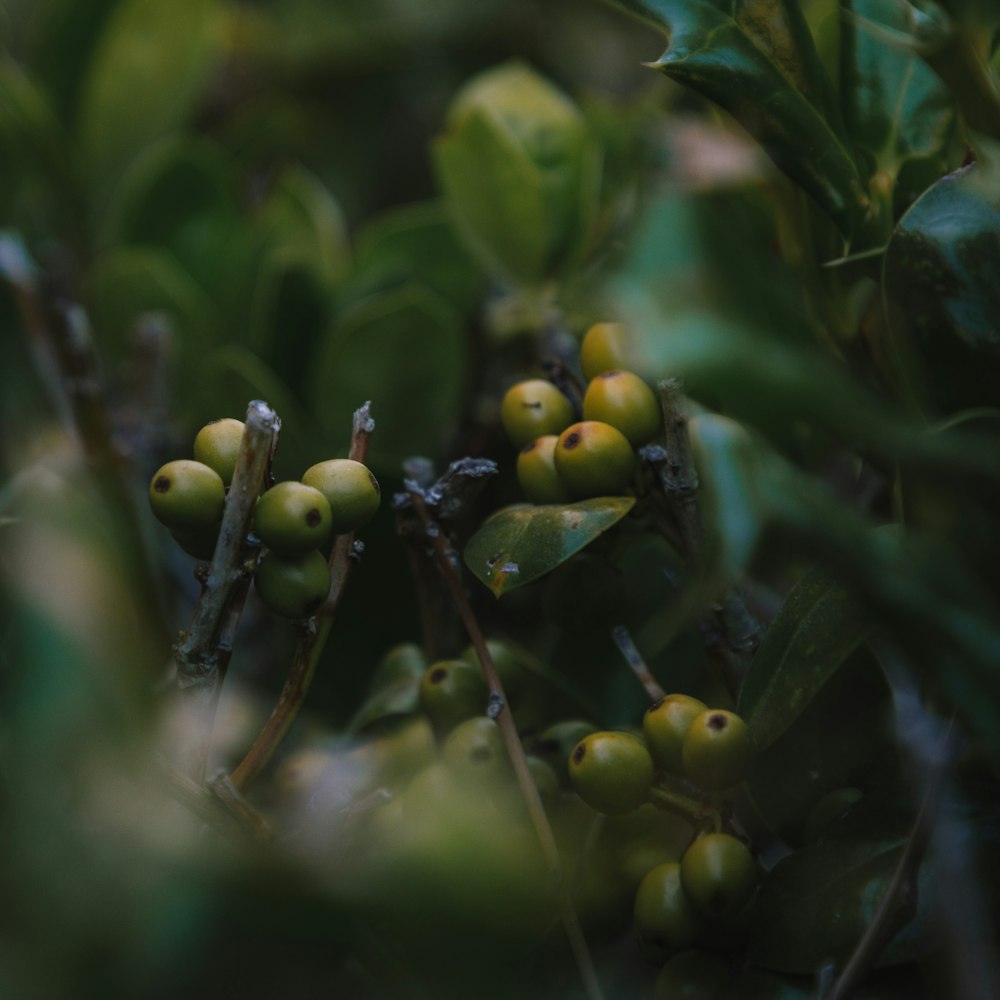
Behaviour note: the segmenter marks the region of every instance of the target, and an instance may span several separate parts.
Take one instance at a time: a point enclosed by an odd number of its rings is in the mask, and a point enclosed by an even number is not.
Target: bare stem
[[[627,628],[623,626],[617,626],[612,629],[612,637],[619,650],[653,702],[657,702],[666,697],[666,692],[655,679],[633,640]]]
[[[268,763],[293,723],[304,701],[332,626],[333,619],[346,587],[360,544],[355,542],[355,532],[338,535],[329,560],[331,584],[327,599],[314,618],[305,623],[287,678],[271,715],[242,760],[232,773],[230,782],[235,790],[243,792]],[[362,463],[366,460],[370,436],[375,427],[370,412],[370,401],[366,403],[354,413],[352,440],[348,457]]]
[[[660,786],[653,786],[650,791],[649,798],[651,803],[659,809],[670,812],[686,820],[696,827],[700,826],[707,820],[711,820],[713,829],[720,830],[722,825],[721,815],[718,809],[713,808],[700,800],[688,795],[666,789]]]
[[[502,684],[479,625],[465,592],[457,566],[457,555],[440,529],[431,519],[422,491],[414,483],[409,491],[413,507],[425,530],[426,539],[432,550],[440,573],[459,613],[483,670],[489,691],[487,714],[496,721],[503,742],[557,891],[561,919],[588,997],[592,1000],[600,1000],[603,996],[594,965],[566,881],[556,840],[531,773]]]

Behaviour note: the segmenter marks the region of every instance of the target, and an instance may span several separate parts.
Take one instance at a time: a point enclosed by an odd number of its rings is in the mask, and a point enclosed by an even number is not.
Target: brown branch
[[[633,640],[627,628],[623,626],[617,626],[612,629],[612,638],[624,658],[654,703],[666,697],[666,692],[655,679]]]
[[[408,491],[414,510],[424,529],[426,542],[431,548],[441,576],[455,604],[481,665],[489,691],[487,715],[495,720],[557,891],[561,919],[585,989],[590,1000],[600,1000],[603,996],[591,956],[566,881],[556,840],[531,773],[501,681],[481,630],[463,587],[458,567],[458,556],[437,524],[432,521],[421,489],[411,482]]]
[[[231,777],[232,786],[239,792],[243,792],[265,767],[293,724],[304,701],[332,626],[332,622],[346,587],[353,566],[356,562],[362,544],[355,541],[355,532],[337,535],[329,560],[331,583],[327,598],[315,616],[304,625],[287,678],[271,715]],[[354,413],[352,437],[349,458],[362,463],[366,460],[370,436],[375,427],[370,412],[370,401],[366,403]]]

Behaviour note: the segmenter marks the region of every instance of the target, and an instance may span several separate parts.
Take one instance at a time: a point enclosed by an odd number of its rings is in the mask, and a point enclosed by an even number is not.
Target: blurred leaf
[[[484,282],[482,273],[455,235],[442,201],[410,204],[385,212],[366,223],[357,235],[355,269],[350,291],[354,294],[367,294],[412,280],[418,281],[449,299],[465,312],[470,312],[482,299]]]
[[[377,429],[371,440],[370,463],[395,472],[402,459],[412,454],[436,454],[458,426],[466,369],[466,343],[461,318],[449,301],[413,282],[355,304],[341,315],[334,330],[320,346],[311,368],[311,400],[316,417],[333,440],[347,444],[354,409],[370,398]]]
[[[756,748],[760,752],[782,735],[863,640],[871,624],[856,598],[818,571],[812,571],[800,580],[788,596],[780,612],[768,629],[756,653],[740,693],[739,710],[746,720]]]
[[[878,664],[864,647],[855,651],[818,690],[779,737],[756,753],[748,781],[748,791],[760,816],[770,829],[792,844],[801,843],[802,825],[812,808],[825,794],[848,785],[871,791],[873,780],[885,773],[887,762],[892,760],[892,703],[890,690]]]
[[[979,162],[941,179],[914,204],[898,224],[885,254],[884,279],[886,292],[908,317],[910,330],[929,374],[928,392],[940,405],[949,408],[996,404],[1000,399],[1000,331],[995,320],[1000,313],[1000,285],[995,278],[1000,271],[1000,171],[993,162]]]
[[[334,285],[344,278],[350,266],[350,249],[345,221],[340,207],[330,192],[317,177],[300,165],[287,166],[278,177],[255,221],[255,226],[271,252],[287,256],[296,255],[309,263],[324,282]]]
[[[788,0],[744,0],[732,5],[706,0],[614,0],[620,6],[662,30],[670,42],[667,50],[653,66],[672,78],[695,89],[730,112],[764,147],[777,165],[822,205],[844,235],[850,235],[867,200],[854,160],[844,142],[843,131],[809,33],[797,4]]]
[[[907,13],[895,0],[845,0],[842,6],[842,80],[846,119],[853,141],[870,155],[872,169],[884,172],[893,181],[906,166],[911,183],[903,201],[897,193],[897,207],[905,207],[919,191],[948,168],[947,150],[952,140],[957,119],[953,98],[944,83],[914,52],[894,47],[875,35],[858,17],[883,25],[887,29],[905,31],[910,23]],[[917,170],[925,182],[914,190],[919,181],[913,172]]]
[[[182,369],[188,368],[199,352],[216,339],[215,315],[212,304],[197,285],[169,253],[150,247],[124,247],[106,253],[97,259],[91,274],[88,293],[95,333],[102,346],[121,357],[128,351],[136,322],[144,313],[159,312],[167,316],[177,337],[172,354]]]
[[[465,562],[477,578],[499,598],[503,594],[533,581],[554,569],[623,518],[634,505],[634,497],[602,497],[562,506],[519,505],[502,509],[489,517],[466,545],[464,554]]]
[[[220,147],[204,140],[172,138],[149,147],[127,170],[108,216],[107,235],[109,242],[121,244],[146,244],[171,253],[207,293],[217,298],[220,279],[237,247],[242,228],[234,172]]]
[[[816,1000],[816,975],[791,978],[759,969],[750,968],[741,974],[729,989],[725,989],[713,1000]],[[879,970],[869,974],[863,984],[851,993],[855,1000],[918,1000],[926,996],[924,976],[915,964],[898,968]]]
[[[353,715],[346,728],[348,734],[356,734],[375,722],[392,715],[403,715],[417,712],[420,708],[419,692],[422,674],[398,680],[390,684],[377,687]]]
[[[108,194],[123,166],[151,141],[186,122],[220,50],[220,0],[186,0],[182,3],[163,4],[157,0],[120,0],[104,28],[83,82],[78,124],[81,152],[89,180],[96,191]]]

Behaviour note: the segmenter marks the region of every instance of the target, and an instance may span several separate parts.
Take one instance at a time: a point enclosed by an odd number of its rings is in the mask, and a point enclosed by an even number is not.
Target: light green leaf
[[[622,519],[635,504],[634,497],[602,497],[567,505],[520,505],[504,508],[489,517],[466,545],[464,556],[467,565],[480,581],[492,591],[496,597],[544,576]]]

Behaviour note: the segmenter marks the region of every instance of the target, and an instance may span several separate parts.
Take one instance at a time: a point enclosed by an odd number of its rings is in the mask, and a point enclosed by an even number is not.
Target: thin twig
[[[666,697],[666,692],[655,679],[633,640],[627,628],[623,626],[617,626],[612,629],[612,638],[628,664],[654,703]]]
[[[353,531],[337,536],[329,560],[331,583],[327,598],[315,616],[304,625],[286,681],[269,718],[240,763],[232,772],[231,783],[236,790],[243,792],[265,767],[284,738],[298,714],[310,686],[330,631],[334,617],[361,547]],[[363,464],[367,457],[369,439],[375,425],[370,413],[370,401],[366,403],[354,413],[352,437],[349,458]]]
[[[432,521],[421,489],[415,484],[407,484],[412,488],[408,490],[413,507],[424,528],[426,540],[432,550],[440,573],[461,617],[484,673],[489,692],[487,715],[495,720],[508,755],[557,892],[561,919],[585,989],[590,1000],[600,1000],[603,996],[594,965],[566,881],[556,840],[531,773],[502,684],[477,620],[465,593],[457,565],[457,555],[438,525]]]
[[[273,831],[269,823],[247,802],[226,773],[221,771],[208,780],[207,784],[210,791],[229,813],[238,819],[241,824],[253,834],[256,840],[266,843],[273,839]]]

